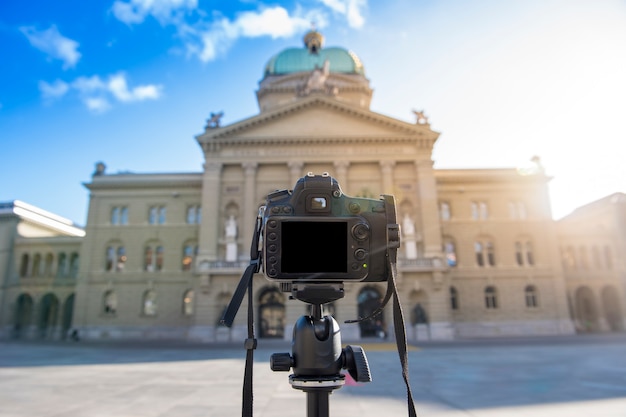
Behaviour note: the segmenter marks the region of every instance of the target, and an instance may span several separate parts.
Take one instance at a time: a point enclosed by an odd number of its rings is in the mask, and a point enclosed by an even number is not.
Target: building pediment
[[[428,125],[412,124],[344,103],[334,98],[321,95],[312,95],[304,98],[300,98],[289,104],[227,126],[216,128],[207,128],[203,134],[196,136],[201,145],[217,144],[224,145],[274,143],[285,143],[297,141],[338,141],[343,142],[353,140],[389,140],[398,139],[435,141],[439,134],[431,130]]]

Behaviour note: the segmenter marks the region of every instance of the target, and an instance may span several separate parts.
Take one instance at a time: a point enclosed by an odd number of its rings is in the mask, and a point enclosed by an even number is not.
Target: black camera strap
[[[417,417],[411,388],[409,378],[407,341],[405,325],[402,308],[399,299],[396,282],[397,274],[397,253],[400,243],[399,225],[388,222],[387,229],[387,260],[388,268],[387,291],[379,307],[371,314],[366,317],[353,320],[344,321],[347,323],[358,323],[373,318],[382,313],[389,300],[393,297],[393,311],[394,327],[396,343],[402,369],[402,375],[406,386],[407,394],[408,411],[409,417]],[[385,198],[394,198],[390,196],[382,196]],[[392,216],[387,218],[392,221]],[[395,219],[395,213],[393,213],[393,219]]]
[[[252,240],[250,252],[250,263],[244,272],[232,298],[221,320],[221,324],[231,328],[246,291],[248,294],[248,302],[247,323],[248,337],[245,341],[244,346],[246,350],[246,358],[243,389],[242,396],[242,417],[252,417],[253,413],[253,369],[254,351],[258,345],[254,333],[253,300],[253,278],[255,273],[259,272],[261,264],[259,247],[259,242],[262,219],[260,214],[257,219],[256,229]]]

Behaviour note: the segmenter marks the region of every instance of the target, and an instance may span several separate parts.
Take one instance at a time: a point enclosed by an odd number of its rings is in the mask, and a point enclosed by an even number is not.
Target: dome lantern
[[[309,52],[313,54],[317,54],[322,47],[323,46],[324,38],[320,33],[314,30],[310,30],[303,38],[305,45]]]

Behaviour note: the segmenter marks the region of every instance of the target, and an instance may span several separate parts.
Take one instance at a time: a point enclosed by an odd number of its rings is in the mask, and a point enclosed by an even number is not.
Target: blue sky
[[[578,206],[616,192],[626,192],[626,166],[623,162],[626,123],[626,2],[622,0],[432,0],[313,0],[266,2],[261,1],[153,0],[70,0],[54,2],[41,0],[3,0],[0,4],[0,139],[0,201],[23,200],[84,225],[86,220],[88,193],[81,183],[88,182],[98,160],[106,163],[108,172],[201,172],[203,157],[194,137],[202,131],[210,112],[224,111],[223,124],[232,123],[259,113],[254,93],[269,57],[285,48],[297,46],[313,21],[326,38],[326,45],[346,47],[360,56],[374,92],[371,110],[406,121],[415,121],[411,110],[425,110],[433,128],[441,133],[433,157],[437,168],[488,168],[525,166],[533,155],[539,155],[548,174],[554,177],[550,186],[554,216],[558,219]]]

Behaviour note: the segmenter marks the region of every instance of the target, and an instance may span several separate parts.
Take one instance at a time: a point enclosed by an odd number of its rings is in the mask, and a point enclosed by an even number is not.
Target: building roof
[[[322,48],[323,36],[314,30],[305,35],[304,40],[305,44],[303,48],[287,48],[270,58],[265,67],[265,76],[272,75],[282,75],[300,72],[310,72],[317,68],[321,69],[324,65],[325,61],[329,61],[329,72],[351,74],[357,74],[364,75],[364,68],[360,60],[356,54],[341,47],[336,47]]]
[[[41,228],[48,230],[55,235],[60,234],[60,235],[82,237],[86,235],[84,229],[76,225],[71,221],[55,214],[18,200],[0,203],[0,215],[5,215],[16,216],[22,220],[36,225]]]

